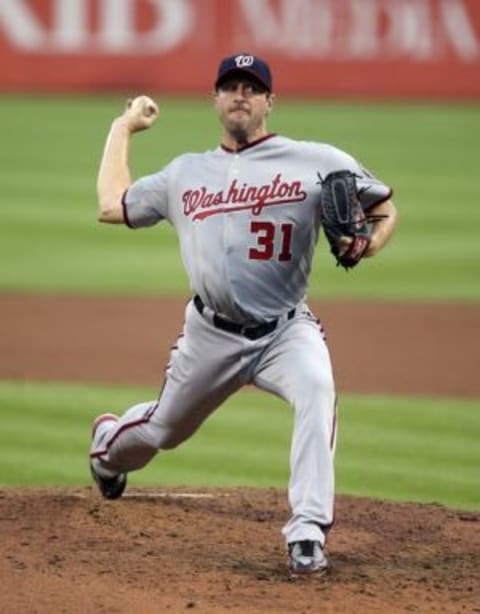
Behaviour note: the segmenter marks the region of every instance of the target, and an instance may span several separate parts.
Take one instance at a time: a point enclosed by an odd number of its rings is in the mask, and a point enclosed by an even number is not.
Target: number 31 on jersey
[[[252,221],[250,225],[250,232],[256,236],[256,245],[250,248],[248,253],[249,259],[256,260],[269,260],[275,257],[279,261],[289,261],[292,259],[291,248],[293,224],[289,223],[284,223],[278,226],[271,222]],[[280,248],[278,254],[275,253],[275,240],[278,235],[280,236]]]

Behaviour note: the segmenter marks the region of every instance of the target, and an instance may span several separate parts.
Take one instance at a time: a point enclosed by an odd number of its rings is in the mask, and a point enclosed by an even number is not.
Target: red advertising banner
[[[222,56],[240,52],[254,53],[264,57],[273,69],[275,90],[282,95],[326,97],[362,97],[480,99],[480,0],[0,0],[0,92],[51,92],[124,90],[130,92],[209,93],[218,62]]]

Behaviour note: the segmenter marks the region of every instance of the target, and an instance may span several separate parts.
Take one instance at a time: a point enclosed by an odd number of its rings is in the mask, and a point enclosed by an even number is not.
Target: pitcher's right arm
[[[130,139],[131,134],[151,127],[158,117],[159,111],[155,102],[147,96],[140,96],[128,102],[124,113],[113,121],[105,145],[99,169],[97,182],[98,221],[116,224],[125,222],[122,203],[122,198],[125,192],[132,183],[128,159]]]

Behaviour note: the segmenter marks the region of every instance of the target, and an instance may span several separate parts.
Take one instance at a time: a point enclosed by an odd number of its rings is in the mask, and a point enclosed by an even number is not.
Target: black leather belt
[[[213,314],[213,323],[215,327],[231,333],[242,335],[251,340],[258,339],[274,331],[278,324],[278,319],[254,326],[244,326],[226,319],[216,314]],[[198,312],[202,315],[205,308],[205,306],[201,298],[196,294],[193,299],[194,304]],[[287,313],[287,319],[289,320],[293,318],[295,314],[295,309],[293,309]]]

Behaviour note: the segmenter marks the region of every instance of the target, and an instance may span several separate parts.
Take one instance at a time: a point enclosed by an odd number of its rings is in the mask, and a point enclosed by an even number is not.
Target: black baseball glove
[[[357,265],[365,253],[370,243],[370,232],[368,222],[373,221],[364,214],[358,195],[355,173],[347,170],[341,170],[327,175],[324,179],[318,174],[322,188],[320,201],[322,225],[332,253],[336,259],[338,265],[342,266],[347,270]],[[349,237],[353,240],[347,247],[340,241],[340,237]]]

